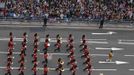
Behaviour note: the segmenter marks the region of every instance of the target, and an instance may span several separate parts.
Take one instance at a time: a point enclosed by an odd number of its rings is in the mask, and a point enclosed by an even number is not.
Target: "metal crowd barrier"
[[[82,23],[91,24],[89,23],[95,24],[99,24],[100,20],[98,19],[90,19],[76,18],[65,19],[55,18],[49,18],[48,22],[51,23],[57,23],[55,22],[63,23]],[[33,19],[25,17],[26,18],[20,18],[6,17],[0,17],[0,21],[4,21],[15,22],[30,22],[28,23],[32,22],[36,22],[41,23],[43,22],[43,17],[37,17]],[[105,24],[116,24],[129,25],[133,25],[134,24],[134,20],[105,20]]]

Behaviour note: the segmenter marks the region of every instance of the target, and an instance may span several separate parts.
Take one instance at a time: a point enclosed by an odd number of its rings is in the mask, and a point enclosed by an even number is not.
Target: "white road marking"
[[[65,56],[70,54],[68,53],[49,53],[48,52],[49,56],[56,55],[62,55],[60,56],[64,55],[62,56],[66,55]],[[92,56],[109,56],[106,54],[89,54]],[[0,51],[0,54],[8,54],[10,52],[4,52]],[[13,52],[13,54],[20,54],[22,52]],[[40,55],[44,55],[44,53],[39,53]]]
[[[44,70],[44,68],[38,67],[36,68],[39,70]],[[56,70],[56,68],[50,68],[48,67],[49,70]],[[69,68],[64,68],[65,71],[71,69]]]
[[[10,52],[4,52],[0,51],[0,54],[8,54]],[[22,52],[13,52],[13,54],[20,54]]]
[[[91,69],[94,71],[117,71],[117,69]]]
[[[89,54],[92,56],[108,56],[108,54]]]
[[[87,43],[93,43],[93,44],[108,44],[108,42],[105,42],[106,39],[87,39],[88,40]],[[23,41],[23,38],[16,38],[15,36],[14,41]],[[9,38],[0,38],[1,41],[9,41]],[[51,38],[50,42],[57,42],[56,38]],[[67,38],[62,38],[62,42],[67,42]],[[40,38],[40,42],[44,42],[44,40],[45,38]],[[96,40],[96,41],[90,41],[90,40]],[[104,41],[99,41],[99,40],[104,40]],[[97,41],[98,40],[98,41]]]
[[[18,38],[14,37],[13,40],[16,41],[23,41],[23,38]],[[9,38],[0,38],[0,41],[9,41],[11,39]]]
[[[50,55],[69,55],[69,53],[47,53]],[[40,55],[44,55],[44,53],[40,53]]]
[[[114,50],[112,51],[119,50],[125,50],[123,48],[119,48],[113,47],[109,48],[97,47],[94,49],[103,50]]]
[[[84,40],[91,41],[106,41],[108,39],[86,39]],[[82,40],[82,39],[81,38],[81,40]]]
[[[134,40],[130,40],[120,39],[117,41],[125,41],[130,42],[134,42]]]
[[[134,69],[127,69],[130,71],[134,71]]]
[[[116,33],[117,32],[110,31],[109,32],[103,33],[92,33],[92,35],[111,35]]]
[[[117,71],[117,69],[90,69],[93,71]],[[49,70],[55,70],[57,68],[49,68]],[[64,68],[65,72],[67,70],[70,70],[70,68]],[[39,70],[43,70],[43,68],[38,67],[37,69]],[[77,69],[79,69],[78,67]]]
[[[131,42],[120,42],[122,41],[118,42],[118,44],[130,45],[134,45],[134,41],[133,43]]]
[[[11,67],[12,70],[15,70],[21,68],[19,67]],[[6,67],[0,66],[0,69],[6,69]],[[26,69],[26,67],[23,68]]]
[[[87,43],[91,43],[100,44],[108,44],[108,42],[104,42],[98,41],[87,41]]]
[[[57,42],[56,38],[50,38],[50,42]],[[67,42],[67,38],[62,38],[61,41],[63,42]],[[40,42],[45,42],[45,38],[40,38]]]
[[[123,56],[130,57],[134,57],[134,55],[125,55]]]
[[[118,61],[110,62],[104,61],[100,61],[97,63],[104,64],[115,64],[119,65],[124,64],[128,64],[128,62],[122,61]]]

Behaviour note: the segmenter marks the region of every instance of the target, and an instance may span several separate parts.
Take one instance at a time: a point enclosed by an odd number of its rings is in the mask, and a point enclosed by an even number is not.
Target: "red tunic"
[[[44,54],[44,59],[47,59],[48,58],[48,54]]]
[[[47,75],[48,71],[48,68],[46,67],[44,67],[44,75]]]

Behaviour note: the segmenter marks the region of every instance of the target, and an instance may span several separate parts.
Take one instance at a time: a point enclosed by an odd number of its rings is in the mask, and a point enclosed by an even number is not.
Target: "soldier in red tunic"
[[[86,58],[89,56],[89,51],[84,51],[83,55],[80,57],[83,58],[83,57]]]
[[[25,42],[27,42],[27,33],[25,31],[23,34],[23,42],[27,43]]]
[[[38,62],[34,62],[33,65],[32,71],[35,73],[32,75],[37,75],[37,66]]]
[[[87,45],[83,45],[85,46],[79,51],[81,52],[88,49]]]
[[[88,70],[86,71],[91,71],[91,67],[92,68],[90,61],[87,65],[86,63],[86,67],[82,70],[85,71]]]
[[[48,47],[50,46],[49,40],[47,39],[46,38],[44,45],[44,51],[48,51]]]
[[[49,34],[47,34],[45,40],[49,40],[47,41],[50,42]]]
[[[48,74],[48,70],[49,70],[46,64],[44,64],[44,74],[42,75],[47,75]]]
[[[13,33],[11,31],[9,34],[10,39],[8,39],[13,41]]]
[[[47,65],[48,61],[48,53],[46,52],[44,52],[44,59],[43,63],[46,63]]]
[[[8,65],[6,68],[6,71],[8,71],[4,74],[7,75],[11,75],[11,66]]]
[[[8,43],[8,50],[13,50],[14,48],[14,44],[13,40],[10,40]]]
[[[32,63],[35,62],[37,62],[37,53],[34,53],[32,57],[33,57],[33,59]]]
[[[55,44],[56,48],[54,51],[55,52],[58,50],[60,53],[61,44],[61,40],[57,40],[57,43]]]
[[[70,57],[74,55],[74,49],[72,48],[69,52],[68,58],[69,57]]]
[[[90,56],[86,56],[88,57],[84,59],[86,60],[82,63],[84,64],[88,64],[90,61]]]
[[[33,55],[33,54],[37,53],[38,49],[37,50],[37,46],[34,46],[32,57]]]
[[[77,64],[76,63],[72,63],[71,66],[70,70],[72,73],[72,75],[75,75],[77,67]]]
[[[68,65],[76,62],[76,60],[73,55],[72,57],[71,55],[70,60],[67,64]]]
[[[23,54],[20,55],[20,61],[19,59],[18,63],[25,62],[25,55]]]
[[[73,38],[72,34],[69,34],[68,41],[68,45],[67,43],[66,47],[69,47],[70,44],[73,43]]]
[[[7,58],[7,62],[11,64],[13,64],[13,60],[12,62],[13,57],[12,56],[8,56]]]

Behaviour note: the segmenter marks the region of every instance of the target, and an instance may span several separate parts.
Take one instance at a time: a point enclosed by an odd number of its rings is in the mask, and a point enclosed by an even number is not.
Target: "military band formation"
[[[71,75],[77,75],[76,72],[79,69],[77,65],[77,60],[75,58],[75,51],[77,51],[79,50],[75,50],[74,45],[74,38],[72,34],[69,34],[68,39],[67,37],[66,52],[70,53],[66,56],[69,58],[69,61],[63,61],[65,60],[59,57],[56,62],[57,62],[57,67],[55,68],[55,72],[56,70],[58,74],[56,75],[62,75],[65,70],[64,67],[64,65],[66,65],[70,67],[69,71],[71,72]],[[79,46],[80,50],[79,51],[81,53],[81,59],[86,59],[83,62],[83,71],[86,71],[87,73],[87,75],[91,75],[92,69],[91,58],[86,38],[87,37],[83,34],[81,38],[81,42],[82,41]],[[18,69],[17,67],[18,73],[20,75],[25,75],[23,71],[27,69],[25,65],[26,62],[25,57],[29,55],[26,54],[27,46],[27,34],[25,31],[23,34],[23,41],[21,43],[21,48],[19,56],[20,58],[18,62],[20,66],[19,67]],[[14,57],[13,54],[15,44],[14,43],[13,33],[11,32],[10,31],[9,36],[10,38],[8,44],[8,50],[6,68],[5,75],[12,75],[12,70],[15,69],[10,66],[12,66]],[[33,50],[32,55],[30,55],[33,59],[31,60],[31,64],[33,64],[32,68],[31,69],[33,73],[33,75],[37,75],[37,71],[41,69],[38,68],[38,52],[39,48],[38,50],[39,42],[39,37],[37,33],[36,33],[32,36],[34,37],[33,44]],[[45,37],[44,41],[43,56],[44,59],[41,59],[45,61],[42,61],[43,67],[43,69],[42,69],[44,73],[42,74],[44,75],[48,75],[48,72],[51,72],[51,70],[48,65],[48,59],[49,55],[48,51],[50,46],[51,46],[51,39],[49,35],[48,33]],[[58,35],[57,33],[56,37],[56,41],[54,45],[55,49],[54,48],[54,52],[60,52],[61,50],[62,42],[62,38],[59,33]],[[112,50],[110,55],[110,52],[109,55],[109,61],[111,61],[112,57]],[[67,64],[64,63],[67,62]]]

